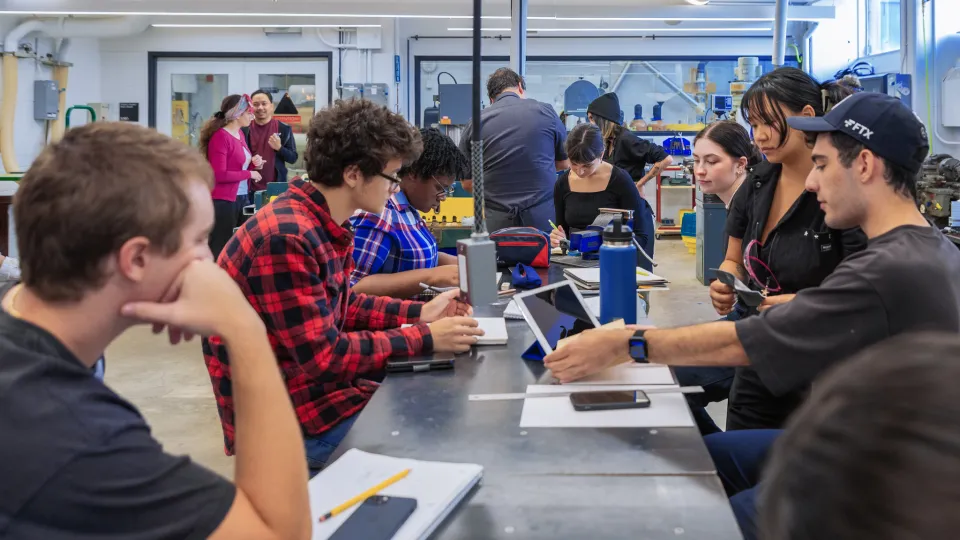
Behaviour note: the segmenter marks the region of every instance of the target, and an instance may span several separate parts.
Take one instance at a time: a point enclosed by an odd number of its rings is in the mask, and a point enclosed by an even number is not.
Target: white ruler
[[[490,401],[523,400],[529,398],[567,397],[575,393],[607,393],[613,391],[642,391],[647,394],[664,394],[673,393],[690,394],[701,393],[705,390],[699,386],[690,386],[688,387],[650,388],[643,389],[632,387],[626,387],[621,390],[574,390],[552,393],[538,393],[534,394],[522,393],[478,394],[472,394],[468,396],[468,401]]]

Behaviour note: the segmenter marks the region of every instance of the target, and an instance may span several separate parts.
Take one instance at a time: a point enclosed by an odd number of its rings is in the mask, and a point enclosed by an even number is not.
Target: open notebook
[[[351,449],[309,482],[308,486],[313,526],[313,540],[324,540],[330,537],[359,505],[348,510],[323,523],[317,523],[319,517],[350,498],[406,469],[412,469],[408,476],[380,491],[382,495],[413,498],[417,500],[417,508],[392,539],[397,540],[415,540],[429,537],[434,531],[482,478],[483,467],[475,464],[432,462],[390,457]]]

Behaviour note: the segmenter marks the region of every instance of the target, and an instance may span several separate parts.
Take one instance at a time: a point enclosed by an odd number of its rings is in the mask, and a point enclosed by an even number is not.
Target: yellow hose
[[[18,76],[18,58],[13,54],[3,54],[3,81],[2,108],[0,108],[0,156],[4,168],[7,173],[21,172],[15,152],[14,139],[14,120],[16,111]]]
[[[65,129],[66,101],[66,89],[68,81],[68,66],[55,66],[53,69],[53,79],[57,82],[57,86],[59,91],[59,112],[57,120],[53,122],[50,137],[50,144],[55,143],[60,141],[64,135]]]

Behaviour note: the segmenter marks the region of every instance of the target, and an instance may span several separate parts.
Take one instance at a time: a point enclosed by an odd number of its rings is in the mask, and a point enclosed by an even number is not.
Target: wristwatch
[[[645,330],[637,330],[629,340],[629,353],[634,362],[639,363],[648,363],[648,348],[646,339],[644,338]]]

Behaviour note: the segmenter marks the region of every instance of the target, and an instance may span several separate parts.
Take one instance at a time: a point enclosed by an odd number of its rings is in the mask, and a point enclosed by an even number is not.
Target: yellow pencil
[[[376,494],[383,489],[397,482],[405,477],[409,474],[410,469],[407,469],[371,488],[339,505],[324,515],[319,518],[318,522],[323,522],[339,514],[357,504]]]
[[[638,275],[645,276],[650,276],[651,274],[643,269],[637,268],[636,272]]]
[[[548,222],[554,230],[559,228],[551,221],[553,220],[548,220]]]

